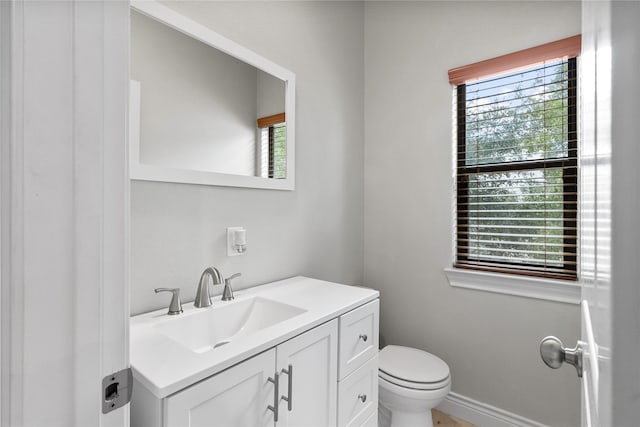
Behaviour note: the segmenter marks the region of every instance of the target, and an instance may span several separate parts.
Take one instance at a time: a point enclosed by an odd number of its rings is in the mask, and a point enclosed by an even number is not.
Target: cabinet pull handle
[[[367,396],[366,394],[359,394],[358,397],[362,402],[362,403],[366,402]]]
[[[359,339],[362,339],[364,343],[365,342],[368,340],[368,336],[365,334],[360,334],[359,337]]]
[[[288,411],[292,411],[292,397],[293,375],[293,368],[292,364],[288,364],[288,369],[282,369],[281,372],[288,375],[288,389],[287,396],[282,396],[282,399],[286,401],[288,406]]]
[[[278,412],[279,404],[278,406],[279,400],[278,402],[279,394],[279,374],[276,372],[274,375],[275,378],[268,377],[268,381],[274,384],[274,397],[273,406],[269,404],[268,409],[271,410],[274,414],[274,422],[278,422]]]

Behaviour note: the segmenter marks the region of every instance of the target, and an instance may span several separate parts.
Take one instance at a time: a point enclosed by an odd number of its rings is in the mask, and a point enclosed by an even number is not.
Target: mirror
[[[295,75],[289,71],[159,3],[148,1],[133,1],[131,14],[130,117],[130,175],[132,179],[183,183],[294,190],[294,121]]]

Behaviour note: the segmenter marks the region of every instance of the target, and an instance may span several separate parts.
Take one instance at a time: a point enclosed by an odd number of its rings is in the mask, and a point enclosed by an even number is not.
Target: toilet
[[[393,345],[388,345],[379,351],[379,390],[380,426],[389,425],[386,419],[390,414],[390,427],[433,427],[431,409],[441,403],[450,391],[451,383],[449,366],[439,358],[427,352],[413,348]]]

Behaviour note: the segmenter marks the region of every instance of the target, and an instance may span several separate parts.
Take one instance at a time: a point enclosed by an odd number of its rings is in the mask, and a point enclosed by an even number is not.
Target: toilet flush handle
[[[365,342],[368,340],[368,336],[365,334],[360,334],[359,337],[359,339],[362,339],[364,343]]]

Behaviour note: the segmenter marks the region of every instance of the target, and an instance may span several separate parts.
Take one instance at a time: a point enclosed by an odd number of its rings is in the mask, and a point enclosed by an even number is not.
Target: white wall
[[[524,2],[367,2],[365,9],[365,284],[381,290],[381,332],[388,343],[409,345],[427,350],[443,358],[451,366],[454,392],[553,426],[580,425],[579,382],[572,366],[552,372],[540,360],[538,345],[543,336],[554,334],[570,346],[580,335],[579,307],[571,305],[451,288],[443,272],[452,263],[452,90],[447,78],[448,69],[580,33],[580,2]]]
[[[363,3],[336,2],[166,2],[165,4],[296,73],[297,80],[296,191],[257,190],[146,182],[133,182],[131,200],[131,310],[133,314],[168,306],[167,295],[152,293],[155,286],[181,287],[184,302],[193,299],[201,272],[209,265],[217,266],[227,276],[240,271],[243,275],[236,283],[239,288],[299,274],[351,284],[362,284],[363,244],[363,53]],[[244,256],[228,258],[225,249],[226,226],[243,226],[247,228],[248,252]]]

